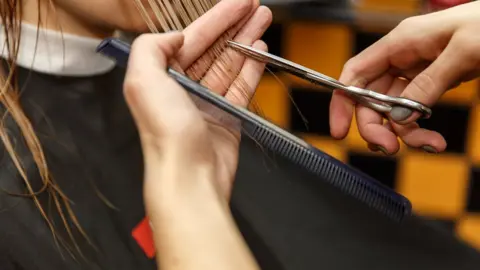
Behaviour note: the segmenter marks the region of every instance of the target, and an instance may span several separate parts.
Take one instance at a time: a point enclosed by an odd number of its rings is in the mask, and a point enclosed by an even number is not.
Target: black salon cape
[[[142,195],[142,158],[136,130],[122,95],[123,70],[115,69],[107,74],[89,78],[69,78],[35,73],[20,68],[21,100],[43,145],[50,169],[56,181],[73,203],[73,208],[79,221],[96,246],[95,251],[75,232],[75,236],[88,262],[81,259],[73,260],[65,251],[59,252],[48,227],[30,199],[15,197],[4,192],[0,193],[0,270],[20,269],[24,270],[81,269],[149,270],[156,269],[154,260],[148,259],[131,235],[132,231],[145,216]],[[263,269],[287,270],[304,269],[480,269],[480,256],[441,230],[425,225],[420,220],[412,219],[401,225],[395,224],[281,159],[267,154],[245,136],[242,142],[240,163],[232,201],[232,209],[241,230]],[[0,189],[10,192],[25,193],[24,184],[3,148],[1,152]],[[36,189],[42,188],[32,163],[21,140],[17,138],[13,142]],[[7,124],[11,135],[19,133],[8,117]],[[61,220],[56,216],[55,221],[58,228],[62,228]],[[44,194],[40,198],[44,203],[48,203],[48,196]],[[53,205],[48,209],[55,218]]]

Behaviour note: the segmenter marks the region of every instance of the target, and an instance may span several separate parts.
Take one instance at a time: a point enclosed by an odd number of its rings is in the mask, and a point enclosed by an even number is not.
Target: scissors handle
[[[368,107],[376,111],[389,115],[394,108],[398,107],[410,110],[419,112],[422,118],[427,119],[431,117],[432,111],[429,107],[419,102],[410,99],[399,97],[395,97],[383,94],[377,92],[372,90],[364,89],[352,86],[349,86],[341,90],[351,95],[350,96],[363,105]]]
[[[419,102],[410,99],[398,97],[394,97],[373,91],[352,86],[346,86],[337,80],[288,60],[243,44],[232,41],[227,41],[228,45],[232,48],[248,57],[255,59],[275,67],[288,73],[308,81],[314,84],[333,90],[342,91],[346,93],[353,99],[359,103],[376,111],[381,113],[388,118],[389,114],[394,108],[399,107],[418,112],[421,114],[421,117],[426,119],[430,117],[432,113],[431,109],[425,105]]]

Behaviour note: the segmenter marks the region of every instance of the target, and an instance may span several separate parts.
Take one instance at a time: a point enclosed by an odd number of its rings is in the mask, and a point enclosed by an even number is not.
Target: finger
[[[171,32],[166,34],[144,34],[135,39],[132,45],[127,70],[126,77],[133,79],[137,76],[141,76],[148,75],[155,72],[157,76],[166,76],[166,69],[168,61],[176,54],[183,45],[184,39],[184,35],[180,32]]]
[[[455,87],[459,86],[462,83],[470,81],[480,77],[480,68],[473,70],[464,75],[457,83]]]
[[[180,33],[170,33],[157,35],[150,34],[141,36],[133,43],[127,71],[125,79],[124,89],[126,100],[137,124],[142,137],[173,137],[178,136],[178,133],[187,130],[194,130],[197,122],[201,123],[195,106],[188,97],[187,93],[172,79],[166,74],[166,67],[168,62],[183,45],[183,35]],[[191,126],[186,130],[185,126]],[[168,117],[172,115],[176,117]]]
[[[469,72],[463,76],[462,76],[460,80],[457,81],[446,90],[448,91],[453,90],[459,86],[463,83],[473,80],[480,77],[480,70],[474,70],[470,72]]]
[[[330,104],[329,111],[330,115],[329,118],[330,132],[332,137],[336,139],[342,139],[346,137],[350,128],[353,117],[355,102],[351,98],[347,96],[342,92],[338,91],[334,91]]]
[[[447,145],[445,140],[439,133],[424,129],[420,128],[416,123],[412,123],[405,126],[396,124],[389,121],[383,124],[385,128],[397,134],[401,137],[403,142],[410,147],[415,148],[421,149],[426,152],[431,153],[437,153],[445,151]],[[374,144],[369,143],[368,146],[369,149],[374,152],[381,151],[385,154],[388,154],[385,149]]]
[[[433,106],[438,100],[451,86],[456,84],[464,75],[473,69],[477,63],[471,60],[471,52],[462,48],[465,44],[465,37],[457,32],[453,36],[450,42],[445,49],[435,61],[427,68],[410,82],[401,96],[424,104],[427,106]],[[420,113],[409,110],[403,110],[401,107],[398,114],[392,111],[392,119],[399,123],[411,123],[420,117]]]
[[[379,149],[386,154],[392,154],[397,152],[400,146],[395,133],[390,130],[383,124],[384,120],[382,115],[371,109],[361,105],[357,105],[356,113],[358,130],[364,140],[374,145]],[[386,73],[367,86],[367,88],[377,92],[384,93],[392,88],[399,87],[393,77]]]
[[[229,89],[225,97],[232,103],[243,107],[247,107],[253,97],[263,75],[265,67],[265,63],[257,61],[253,59],[246,59],[246,60],[237,78]],[[266,43],[258,39],[253,45],[254,48],[264,51],[269,51]]]
[[[201,83],[212,90],[221,95],[225,95],[226,92],[240,72],[245,62],[245,56],[242,54],[228,47],[217,60],[213,64],[211,68],[207,72]],[[250,19],[238,33],[233,40],[242,44],[251,45],[256,41],[261,38],[271,23],[272,15],[270,9],[261,5]]]
[[[412,123],[405,125],[394,124],[394,121],[390,121],[389,128],[407,145],[414,148],[422,148],[428,152],[439,152],[444,150],[446,146],[446,142],[440,134],[436,132],[421,128],[417,123]],[[387,95],[394,96],[399,96],[404,90],[408,86],[408,81],[400,79],[396,79],[392,86],[387,93]]]
[[[247,59],[240,73],[237,78],[231,86],[225,96],[231,104],[247,107],[254,94],[257,87],[262,77],[265,66],[264,62],[260,62],[253,59]],[[215,106],[200,99],[194,97],[195,102],[200,110],[204,112],[209,118],[226,127],[237,136],[241,128],[241,124],[240,120],[223,111]],[[267,51],[267,46],[262,40],[257,40],[252,46],[257,49],[264,51]]]
[[[406,70],[402,70],[395,68],[391,68],[389,72],[392,76],[400,78],[411,81],[412,80],[426,69],[431,63],[432,62],[423,62],[411,68]],[[447,91],[451,90],[457,87],[463,82],[471,80],[477,77],[479,73],[476,73],[472,72],[463,77],[459,81],[455,81],[452,85],[448,87]]]
[[[205,74],[211,67],[214,62],[223,51],[227,48],[226,41],[232,39],[245,24],[254,13],[258,7],[258,1],[255,1],[251,11],[239,22],[237,23],[220,36],[217,39],[204,53],[189,66],[186,72],[190,78],[194,80],[199,81],[205,76]]]
[[[345,82],[343,83],[354,84],[352,85],[359,84],[365,86],[368,82],[372,81],[384,73],[387,72],[390,67],[390,59],[391,51],[389,51],[390,47],[391,34],[388,34],[348,61],[345,66],[341,76]]]
[[[411,147],[416,148],[420,148],[427,152],[432,153],[436,153],[443,152],[446,148],[447,144],[445,140],[442,135],[437,132],[429,130],[422,128],[416,123],[410,123],[406,125],[401,125],[391,122],[392,126],[395,132],[402,140],[405,144]]]
[[[374,152],[382,151],[385,155],[390,155],[390,153],[384,148],[376,144],[368,143],[367,145],[370,150]],[[393,127],[391,125],[389,121],[387,121],[383,123],[383,126],[389,131],[394,133]]]
[[[184,70],[188,67],[211,47],[220,36],[235,25],[242,26],[238,23],[245,20],[252,11],[258,7],[258,0],[224,0],[221,1],[199,18],[192,23],[184,30],[185,38],[184,46],[177,56],[177,60]]]
[[[397,77],[402,78],[409,80],[413,80],[416,76],[425,70],[431,63],[431,61],[420,61],[416,64],[408,68],[403,69],[395,67],[390,67],[389,72],[393,77]]]
[[[362,88],[388,70],[390,65],[389,58],[389,37],[387,35],[366,49],[356,56],[350,59],[345,66],[339,79],[342,83]],[[335,91],[332,96],[330,107],[330,115],[329,119],[330,125],[330,132],[332,136],[337,139],[342,139],[347,135],[351,125],[355,103],[352,99],[340,91]]]

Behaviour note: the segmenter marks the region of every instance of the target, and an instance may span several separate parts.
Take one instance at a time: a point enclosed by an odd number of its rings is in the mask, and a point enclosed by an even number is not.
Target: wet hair
[[[9,194],[13,196],[20,196],[32,199],[51,231],[56,243],[70,250],[70,254],[73,255],[70,245],[73,244],[82,257],[82,253],[75,241],[72,230],[76,229],[88,240],[88,236],[83,230],[76,218],[69,200],[56,183],[50,172],[42,146],[29,119],[26,115],[19,101],[20,90],[17,78],[16,60],[19,52],[22,12],[22,0],[5,0],[0,2],[0,17],[6,42],[2,49],[8,51],[8,58],[3,60],[5,65],[0,65],[0,100],[3,113],[0,124],[0,138],[11,162],[15,165],[18,174],[23,181],[26,188],[26,194]],[[151,32],[159,32],[171,30],[181,30],[199,17],[221,0],[149,0],[148,4],[155,14],[155,18],[148,17],[145,4],[138,0],[130,0],[135,2],[140,13],[143,17]],[[212,63],[212,59],[219,59],[214,65],[210,64],[210,69],[218,76],[233,78],[239,76],[228,69],[230,57],[223,53],[226,47],[226,40],[233,38],[234,32],[226,32],[206,53],[185,71],[192,79],[199,80],[204,76],[198,72],[198,67],[207,63]],[[63,223],[64,228],[70,237],[70,241],[61,238],[56,229],[46,210],[47,206],[41,203],[37,196],[45,192],[50,196]],[[24,164],[15,149],[14,141],[22,140],[29,149],[29,154],[34,162],[35,169],[42,182],[41,188],[35,191],[31,176],[31,169]],[[13,132],[7,129],[6,124],[7,117],[14,120],[18,132]],[[247,90],[249,86],[246,82],[240,79],[235,81],[239,90]],[[38,28],[41,24],[40,10],[38,10]],[[238,91],[245,95],[250,91]],[[45,0],[50,2],[50,7],[54,7],[51,0]],[[39,8],[42,0],[37,0]]]
[[[0,2],[0,17],[3,28],[5,39],[5,43],[2,50],[6,50],[8,56],[0,66],[0,88],[1,86],[0,99],[3,113],[0,124],[0,138],[11,162],[15,165],[18,174],[24,182],[27,192],[24,194],[17,194],[11,193],[7,190],[3,190],[13,196],[26,197],[32,199],[50,229],[57,244],[60,244],[69,250],[66,240],[61,238],[57,232],[55,226],[47,213],[46,206],[41,204],[38,198],[40,194],[47,192],[52,200],[55,207],[58,212],[67,232],[72,240],[74,239],[69,223],[72,222],[77,229],[88,239],[88,238],[75,217],[68,199],[62,192],[51,175],[42,146],[36,134],[30,121],[24,112],[19,100],[20,92],[16,64],[16,60],[19,52],[21,31],[22,5],[21,0],[9,0]],[[32,169],[27,167],[19,156],[16,151],[14,142],[22,140],[29,150],[29,154],[33,160],[35,168],[42,182],[41,186],[37,191],[33,188],[39,184],[31,182],[31,173],[26,173]],[[18,133],[7,129],[6,122],[9,118],[14,120]],[[41,22],[39,20],[37,27],[39,27]],[[37,14],[40,15],[40,9]]]
[[[182,30],[187,26],[206,12],[221,0],[148,0],[147,2],[140,0],[133,0],[136,6],[151,32],[156,33],[163,31]],[[226,31],[202,56],[185,71],[190,78],[199,81],[201,80],[203,75],[200,71],[200,67],[209,66],[210,70],[218,77],[233,79],[239,75],[228,68],[232,60],[229,53],[223,53],[227,47],[227,40],[233,39],[235,32],[231,31]],[[245,96],[242,98],[247,98],[249,85],[241,78],[234,80],[234,86],[241,91],[238,93]],[[152,9],[156,17],[152,19],[147,10]],[[202,83],[209,87],[209,81],[203,81]],[[231,85],[222,85],[228,87]]]

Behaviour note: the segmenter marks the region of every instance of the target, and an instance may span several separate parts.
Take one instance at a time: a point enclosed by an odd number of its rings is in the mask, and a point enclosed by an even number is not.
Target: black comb
[[[169,67],[166,72],[189,92],[242,120],[245,132],[263,147],[267,148],[274,153],[282,156],[306,170],[318,176],[318,178],[338,188],[348,195],[353,197],[397,222],[401,221],[407,216],[411,215],[412,206],[408,199],[374,179],[360,171],[343,163],[327,154],[319,150],[297,137],[242,107],[230,104],[226,99]],[[130,52],[130,45],[118,39],[108,37],[97,47],[97,52],[116,60],[117,64],[126,67]]]

